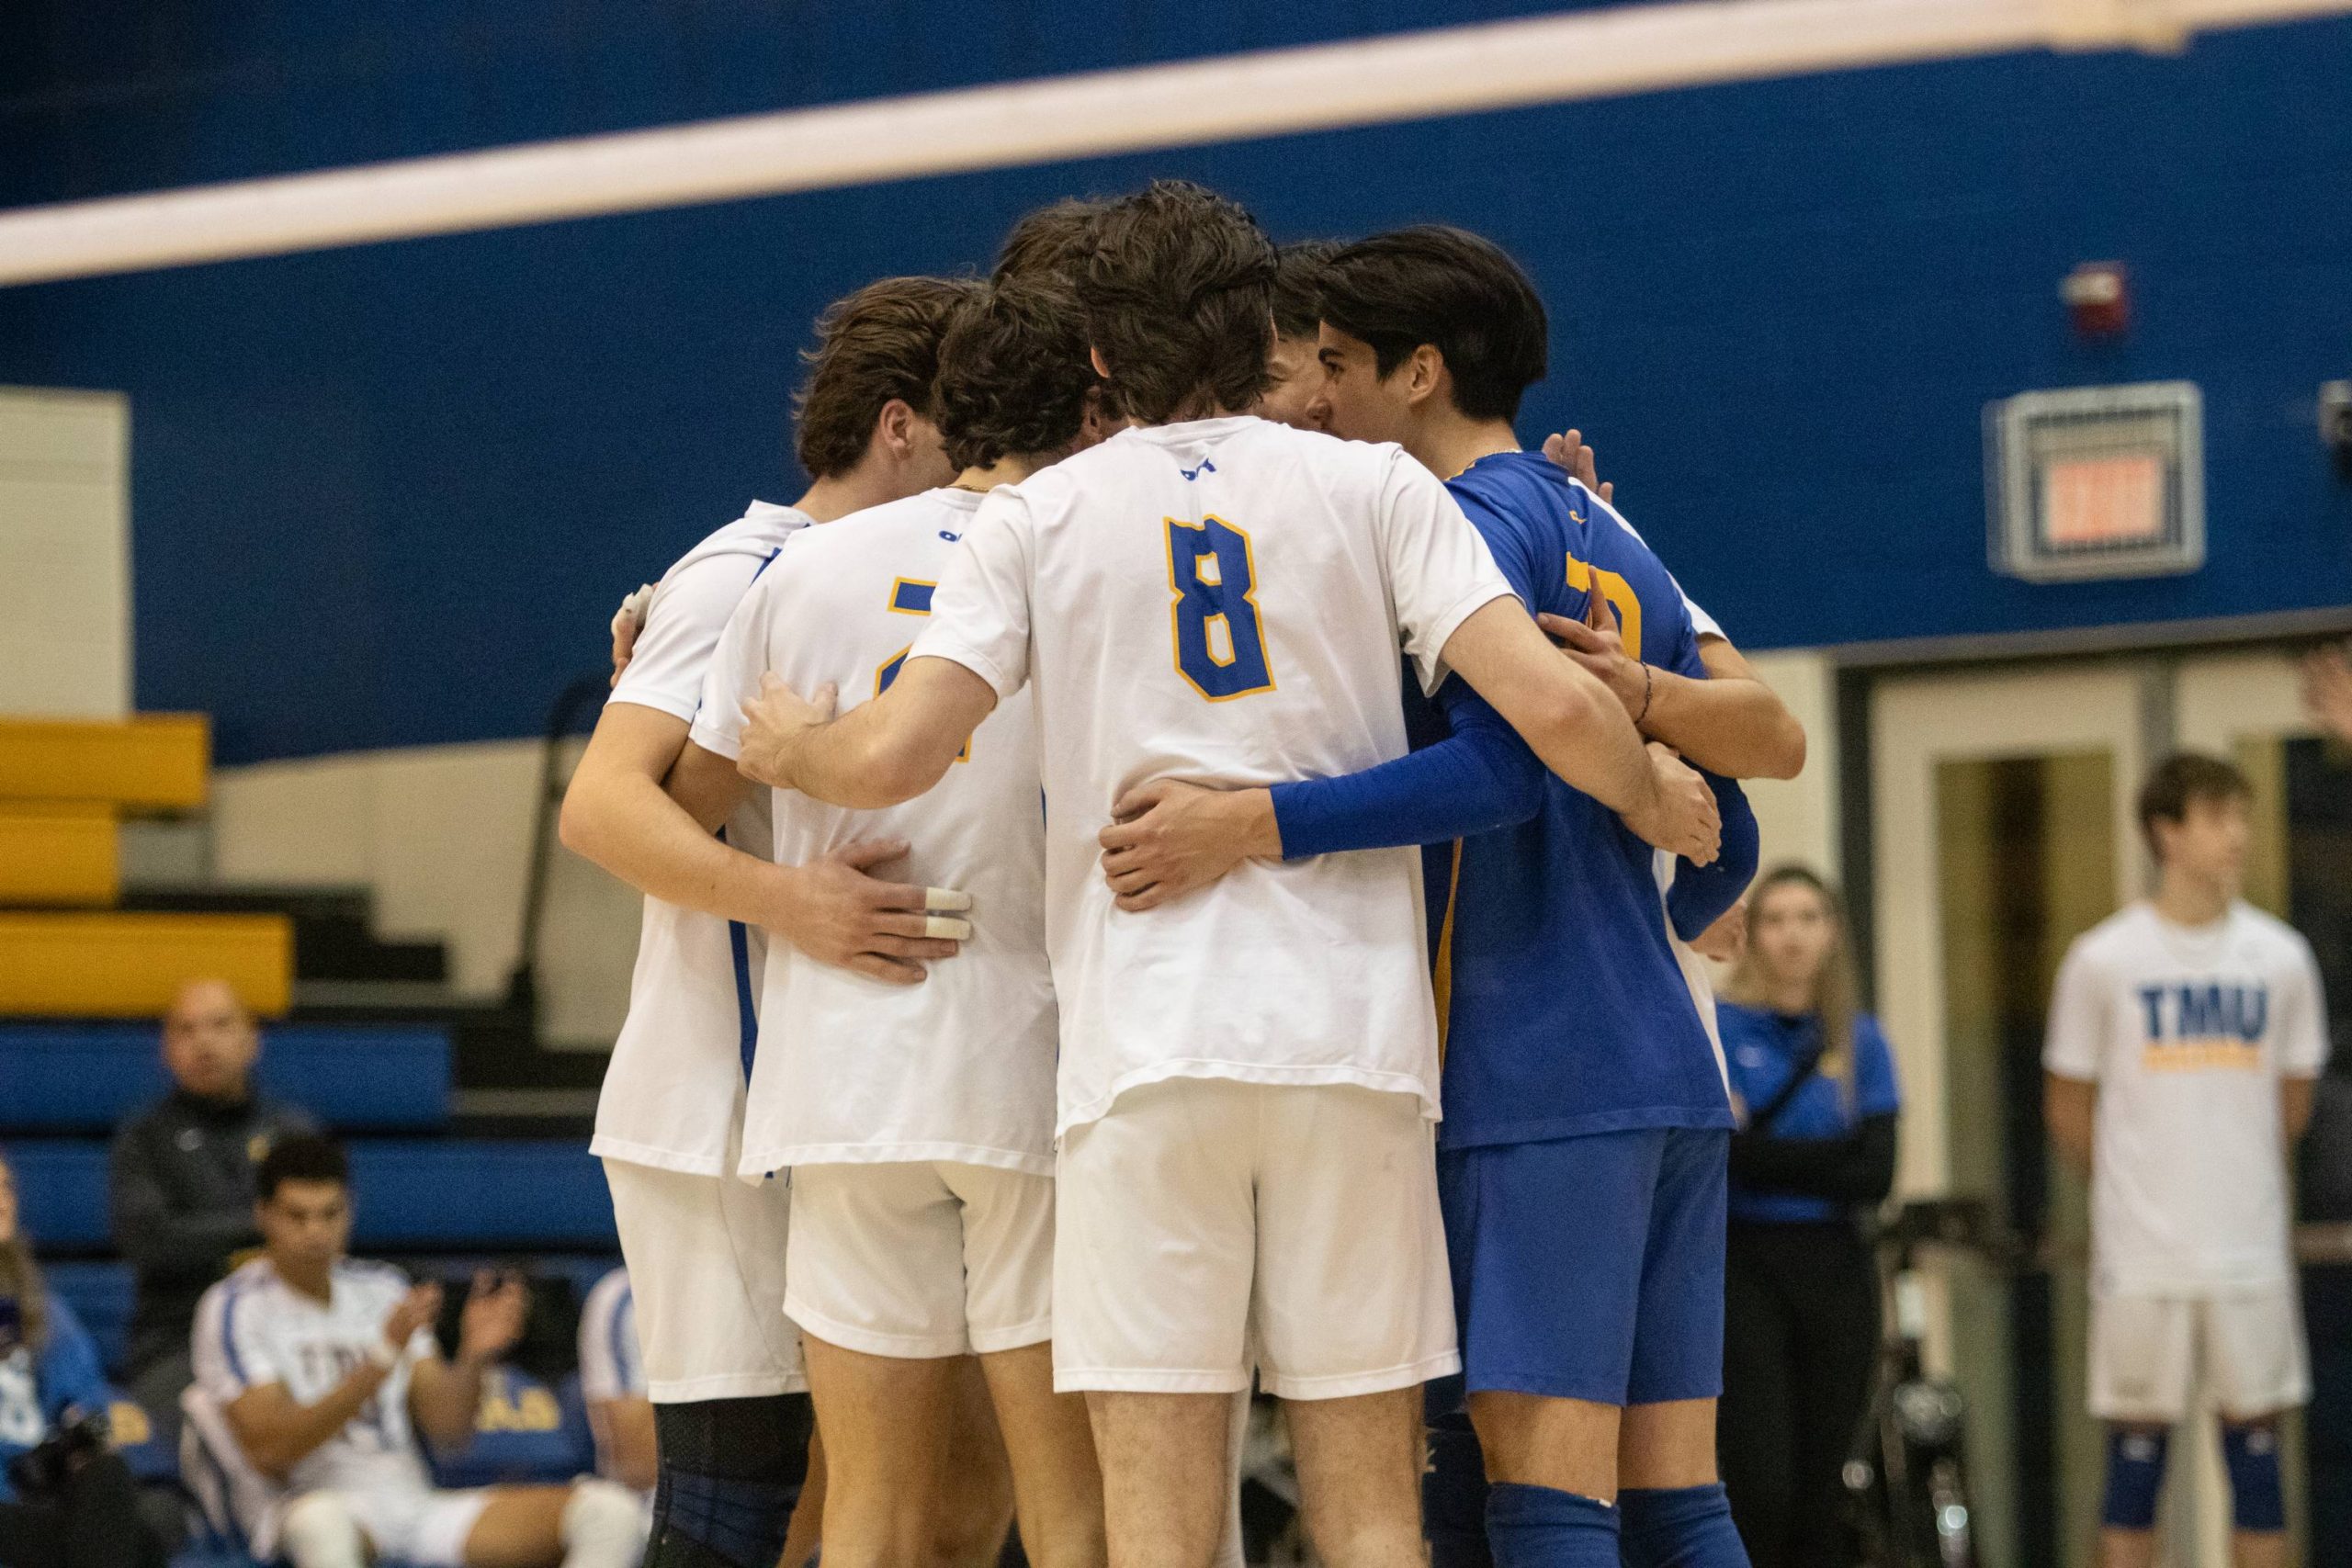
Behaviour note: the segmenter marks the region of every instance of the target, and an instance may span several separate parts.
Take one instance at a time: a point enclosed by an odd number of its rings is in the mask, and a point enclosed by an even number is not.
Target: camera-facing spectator
[[[317,1125],[303,1111],[254,1092],[253,1073],[261,1044],[254,1021],[227,982],[200,978],[181,987],[163,1023],[162,1055],[174,1086],[168,1096],[118,1131],[111,1155],[111,1208],[115,1244],[136,1271],[136,1296],[125,1367],[131,1393],[167,1433],[176,1426],[179,1393],[190,1383],[189,1335],[198,1299],[228,1271],[238,1253],[260,1244],[254,1219],[254,1166],[277,1142]]]
[[[594,1477],[571,1484],[448,1490],[434,1486],[419,1438],[453,1450],[472,1438],[486,1371],[521,1337],[528,1304],[521,1280],[479,1271],[460,1312],[456,1357],[445,1360],[431,1330],[442,1304],[438,1285],[413,1285],[393,1268],[347,1257],[353,1210],[347,1164],[340,1148],[323,1136],[288,1136],[259,1165],[255,1217],[265,1239],[264,1251],[205,1293],[196,1317],[197,1388],[187,1396],[191,1421],[215,1461],[234,1470],[232,1511],[258,1556],[280,1555],[294,1568],[357,1568],[383,1560],[437,1568],[635,1568],[642,1542],[637,1496]]]
[[[46,1290],[28,1240],[18,1229],[13,1175],[0,1158],[0,1564],[7,1568],[162,1568],[166,1546],[143,1517],[132,1475],[110,1449],[107,1412],[114,1396],[102,1374],[96,1347],[64,1302]]]

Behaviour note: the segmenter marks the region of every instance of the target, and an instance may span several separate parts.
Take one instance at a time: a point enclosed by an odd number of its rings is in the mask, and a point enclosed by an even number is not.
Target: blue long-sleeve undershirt
[[[1495,710],[1458,678],[1447,681],[1438,695],[1453,730],[1449,738],[1399,758],[1351,774],[1274,785],[1270,792],[1285,861],[1348,851],[1426,844],[1475,836],[1526,821],[1541,809],[1546,770],[1542,762]],[[1759,851],[1758,823],[1737,783],[1708,773],[1724,827],[1718,860],[1704,868],[1679,858],[1666,905],[1676,933],[1689,942],[1734,905],[1755,874]]]

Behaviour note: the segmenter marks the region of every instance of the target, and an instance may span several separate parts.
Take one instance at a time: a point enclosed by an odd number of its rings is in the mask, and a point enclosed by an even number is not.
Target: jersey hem
[[[660,700],[650,694],[634,692],[623,687],[613,691],[606,699],[607,704],[625,704],[644,706],[692,724],[699,705],[695,703]]]
[[[588,1152],[594,1157],[681,1174],[718,1178],[727,1175],[725,1152],[711,1155],[691,1154],[629,1142],[600,1132],[593,1136]]]
[[[1718,1109],[1681,1108],[1639,1108],[1508,1123],[1487,1128],[1463,1128],[1458,1117],[1442,1125],[1439,1140],[1440,1152],[1491,1145],[1539,1143],[1596,1134],[1660,1128],[1730,1132],[1736,1124],[1727,1106]]]
[[[1001,702],[1019,689],[1020,683],[1009,681],[992,660],[972,649],[943,636],[936,639],[919,638],[907,655],[909,659],[937,658],[959,664],[985,681]]]
[[[1432,620],[1427,637],[1430,652],[1423,681],[1424,694],[1432,695],[1450,671],[1442,660],[1442,648],[1465,620],[1487,604],[1502,598],[1517,598],[1517,591],[1498,577],[1495,582],[1478,587]]]
[[[1325,1064],[1291,1066],[1183,1058],[1136,1069],[1115,1079],[1104,1094],[1064,1111],[1056,1130],[1057,1138],[1079,1126],[1102,1119],[1124,1093],[1178,1078],[1216,1079],[1280,1087],[1340,1086],[1412,1095],[1420,1103],[1423,1119],[1435,1123],[1441,1119],[1438,1099],[1419,1076]]]
[[[735,1174],[748,1179],[789,1168],[821,1165],[953,1163],[1049,1178],[1055,1173],[1053,1152],[1026,1152],[940,1142],[880,1145],[786,1145],[772,1152],[743,1152]]]
[[[729,735],[698,720],[690,725],[688,739],[706,750],[732,761],[740,761],[741,748],[740,736]]]

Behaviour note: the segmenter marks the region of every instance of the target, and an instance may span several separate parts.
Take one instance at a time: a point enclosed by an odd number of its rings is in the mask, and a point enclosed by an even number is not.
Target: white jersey
[[[285,1284],[266,1258],[254,1258],[211,1287],[198,1303],[192,1337],[195,1382],[223,1410],[250,1389],[277,1383],[298,1404],[313,1405],[344,1382],[383,1339],[385,1320],[411,1289],[408,1278],[388,1265],[348,1259],[334,1264],[326,1303]],[[328,1487],[356,1491],[428,1488],[431,1483],[410,1421],[411,1367],[438,1352],[429,1329],[420,1328],[410,1339],[395,1367],[345,1427],[295,1465],[284,1483],[289,1495]]]
[[[1045,849],[1034,704],[1024,693],[1007,696],[976,731],[965,754],[927,795],[882,811],[849,811],[790,791],[775,794],[773,821],[778,859],[799,864],[865,839],[902,838],[913,846],[908,859],[878,868],[889,879],[958,889],[971,895],[973,934],[955,958],[931,964],[923,985],[899,987],[820,963],[779,942],[766,954],[758,1048],[744,1122],[741,1171],[748,1176],[799,1164],[949,1160],[1050,1175],[1053,1166],[1056,1009],[1045,947]],[[835,682],[845,708],[875,695],[895,677],[982,497],[944,488],[863,512],[799,536],[743,600],[715,655],[695,742],[729,760],[741,755],[741,703],[758,694],[763,672],[774,671],[799,692]]]
[[[2177,926],[2144,902],[2132,905],[2077,939],[2062,966],[2052,998],[2043,1063],[2054,1076],[2098,1082],[2092,1201],[2093,1289],[2109,1294],[2209,1295],[2277,1287],[2291,1280],[2286,1173],[2279,1114],[2279,1078],[2316,1075],[2326,1059],[2325,1017],[2318,972],[2306,941],[2285,923],[2240,902],[2208,928]]]
[[[1100,1118],[1125,1089],[1182,1076],[1281,1084],[1345,1083],[1413,1094],[1436,1117],[1437,1038],[1425,954],[1418,852],[1401,849],[1243,864],[1216,885],[1151,912],[1118,912],[1099,867],[1097,835],[1125,789],[1160,777],[1253,784],[1351,773],[1405,754],[1398,644],[1434,685],[1444,642],[1475,610],[1510,592],[1482,540],[1438,480],[1393,446],[1368,446],[1237,416],[1126,431],[988,499],[937,593],[934,616],[912,651],[965,664],[1006,698],[1035,682],[1048,816],[1048,938],[1061,1011],[1060,1128]]]
[[[647,1380],[637,1335],[633,1297],[627,1268],[616,1267],[596,1281],[583,1305],[578,1335],[577,1354],[582,1396],[590,1403],[648,1396]]]
[[[692,1174],[718,1175],[727,1170],[741,1110],[753,985],[766,946],[764,931],[646,898],[629,1008],[606,1069],[591,1149],[598,1156]],[[609,700],[650,707],[689,723],[695,716],[711,656],[729,617],[751,583],[808,518],[797,510],[755,501],[743,517],[710,535],[671,568],[657,588],[633,656]],[[768,798],[759,791],[724,826],[728,842],[751,853],[769,856]]]

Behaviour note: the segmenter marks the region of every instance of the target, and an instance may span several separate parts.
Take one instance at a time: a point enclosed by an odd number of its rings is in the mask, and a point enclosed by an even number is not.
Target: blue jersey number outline
[[[1222,702],[1275,689],[1261,616],[1257,603],[1253,548],[1248,533],[1212,514],[1196,523],[1166,518],[1173,660],[1177,671],[1207,701]],[[1211,633],[1214,623],[1225,625],[1225,651],[1221,658]]]

